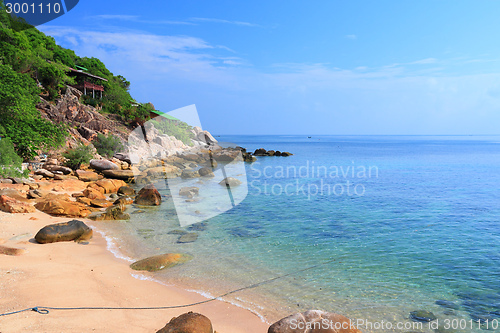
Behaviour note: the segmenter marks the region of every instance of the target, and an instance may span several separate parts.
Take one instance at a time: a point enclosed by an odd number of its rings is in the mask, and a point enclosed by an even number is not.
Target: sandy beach
[[[0,242],[5,246],[24,249],[24,253],[18,256],[0,255],[0,313],[4,313],[37,306],[62,307],[102,306],[107,307],[140,307],[169,306],[192,303],[207,300],[203,296],[171,286],[166,286],[156,282],[134,278],[131,274],[139,273],[130,269],[128,262],[117,258],[107,250],[107,242],[98,232],[94,232],[94,238],[86,245],[70,242],[64,242],[48,244],[38,244],[33,238],[37,231],[48,224],[64,222],[72,219],[49,216],[41,212],[30,214],[13,214],[0,212]],[[31,311],[0,317],[0,333],[23,332],[118,332],[124,330],[131,332],[155,332],[164,326],[171,318],[189,311],[201,313],[211,320],[214,330],[220,333],[253,333],[266,332],[268,327],[258,316],[247,310],[222,301],[214,301],[193,307],[161,310],[53,310],[48,314],[44,315]]]

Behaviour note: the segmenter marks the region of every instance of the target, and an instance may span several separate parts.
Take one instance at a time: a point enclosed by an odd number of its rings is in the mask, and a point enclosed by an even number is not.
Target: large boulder
[[[116,158],[121,161],[126,162],[129,164],[132,164],[131,160],[129,156],[129,154],[125,153],[115,153],[113,157]]]
[[[339,314],[327,312],[319,310],[311,310],[301,313],[296,313],[280,320],[271,325],[268,330],[268,333],[361,333],[361,331],[356,328],[349,318],[346,317]]]
[[[78,202],[74,202],[64,198],[60,197],[50,196],[48,195],[40,199],[40,201],[34,206],[39,210],[51,215],[73,217],[87,217],[91,212],[86,205]]]
[[[126,186],[126,184],[123,180],[113,179],[103,179],[96,182],[93,187],[100,191],[101,192],[106,194],[115,193],[123,186]]]
[[[83,193],[84,197],[85,197],[92,200],[102,200],[106,199],[106,198],[103,193],[99,191],[92,187],[89,187],[83,191]]]
[[[56,172],[61,172],[65,175],[68,175],[72,173],[72,169],[64,166],[54,165],[47,165],[43,168],[53,173]]]
[[[135,204],[147,206],[159,206],[161,203],[161,196],[157,189],[153,186],[155,185],[150,184],[141,189],[137,195],[134,202]]]
[[[197,187],[192,186],[188,187],[184,187],[179,190],[179,194],[180,196],[184,196],[189,198],[193,198],[195,196],[199,194],[199,188]]]
[[[134,178],[134,172],[131,170],[104,170],[103,173],[107,178],[118,179],[128,181]]]
[[[233,177],[228,177],[226,178],[220,182],[219,181],[219,185],[233,187],[237,186],[242,184],[243,183],[239,180]]]
[[[8,196],[4,195],[0,195],[0,210],[11,213],[32,213],[36,212],[36,209],[31,205],[27,203],[23,202],[20,201]]]
[[[166,254],[158,255],[150,257],[137,261],[130,265],[131,268],[135,270],[148,271],[152,272],[175,266],[176,265],[190,261],[193,257],[187,254],[169,253]]]
[[[119,170],[122,168],[121,167],[114,163],[110,161],[104,159],[98,160],[99,159],[94,159],[90,161],[90,166],[91,168],[101,172],[107,170]]]
[[[35,235],[35,239],[37,242],[42,244],[49,243],[65,241],[86,241],[92,238],[93,232],[91,228],[87,226],[84,222],[77,220],[72,220],[72,221],[61,223],[49,225],[44,227]]]
[[[155,333],[213,333],[213,330],[211,322],[207,317],[203,315],[198,313],[189,312],[181,315],[177,317],[172,318],[168,324],[163,328]]]
[[[97,181],[99,178],[98,174],[94,172],[90,171],[76,170],[76,175],[78,176],[79,180],[86,182]]]
[[[203,177],[213,177],[215,176],[213,172],[212,168],[207,167],[203,167],[198,170],[199,175]]]
[[[267,151],[263,148],[259,148],[254,151],[253,155],[258,156],[267,156]]]

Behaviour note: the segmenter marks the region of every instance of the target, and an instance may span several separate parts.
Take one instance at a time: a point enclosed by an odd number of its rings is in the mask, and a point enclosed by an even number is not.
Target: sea
[[[293,153],[292,157],[263,156],[253,163],[245,163],[237,174],[231,173],[232,165],[218,165],[243,183],[233,195],[215,179],[209,181],[191,180],[188,185],[201,187],[196,204],[206,203],[207,214],[203,209],[189,209],[194,202],[174,203],[169,186],[159,186],[165,202],[159,207],[129,207],[131,221],[95,222],[97,226],[111,242],[116,255],[135,260],[152,255],[171,252],[186,253],[194,257],[189,262],[154,273],[142,274],[138,271],[135,277],[152,279],[193,290],[209,297],[224,295],[222,299],[250,310],[269,324],[292,313],[313,309],[335,312],[348,317],[364,332],[500,332],[500,136],[375,136],[262,135],[258,136],[217,136],[217,140],[243,147],[250,151],[260,148]],[[179,232],[195,232],[199,237],[192,243],[178,243]],[[192,223],[180,223],[177,213],[196,216]],[[228,194],[232,204],[228,206]]]

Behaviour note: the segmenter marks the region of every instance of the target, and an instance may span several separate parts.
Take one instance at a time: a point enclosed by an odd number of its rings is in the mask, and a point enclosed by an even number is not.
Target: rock
[[[274,150],[271,150],[267,151],[267,156],[275,156],[275,151]]]
[[[189,243],[197,241],[198,235],[196,232],[189,232],[182,235],[178,238],[177,243]]]
[[[97,181],[95,184],[96,186],[101,188],[105,191],[103,193],[107,194],[112,193],[116,193],[122,186],[126,186],[126,184],[123,180],[111,179],[104,179]],[[98,190],[102,192],[102,191],[103,190],[99,189]]]
[[[121,161],[127,162],[128,164],[132,164],[131,160],[128,154],[126,153],[114,153],[116,154],[112,157],[116,158]]]
[[[245,162],[249,162],[251,163],[257,161],[257,158],[250,153],[242,153],[243,159]]]
[[[135,199],[134,203],[139,204],[137,205],[152,206],[157,206],[161,204],[161,196],[157,189],[153,186],[155,185],[149,184],[151,185],[147,185],[142,189],[140,190]]]
[[[242,184],[243,183],[239,180],[235,178],[231,177],[228,177],[226,178],[220,182],[219,181],[219,185],[226,186],[234,187]]]
[[[28,198],[33,199],[41,198],[43,197],[45,193],[42,193],[42,191],[36,189],[34,190],[30,190],[28,193]]]
[[[211,168],[205,167],[204,167],[200,169],[199,168],[198,172],[200,176],[205,177],[213,177],[215,176]]]
[[[113,204],[116,205],[130,205],[132,204],[134,200],[130,197],[128,196],[124,196],[116,200]]]
[[[73,220],[68,222],[49,225],[41,229],[35,236],[35,240],[39,243],[43,244],[56,242],[67,241],[86,241],[92,238],[93,231],[84,222],[77,220]]]
[[[184,187],[179,190],[179,194],[180,196],[184,196],[190,198],[191,198],[199,194],[199,188],[197,187],[192,186],[190,187]]]
[[[53,159],[48,159],[46,163],[44,164],[48,165],[52,165],[57,166],[59,165],[59,161],[57,159],[51,158]]]
[[[33,179],[38,180],[42,180],[43,178],[43,176],[41,175],[35,175],[34,174]]]
[[[456,302],[444,300],[438,300],[434,303],[441,306],[445,308],[456,310],[458,310],[460,307],[460,305],[455,303]]]
[[[327,312],[319,310],[311,310],[301,313],[296,313],[290,316],[284,318],[270,326],[267,333],[346,333],[362,333],[352,323],[349,318],[346,317],[339,314]],[[326,323],[329,325],[322,325]]]
[[[54,173],[51,172],[47,170],[43,169],[39,169],[35,171],[35,175],[40,175],[46,178],[54,178]]]
[[[201,175],[197,172],[199,171],[185,170],[184,170],[181,175],[181,178],[184,179],[190,179],[199,177]]]
[[[112,199],[118,199],[119,197],[117,194],[113,193],[109,196],[111,200]]]
[[[281,155],[282,156],[286,157],[289,156],[294,155],[288,152],[282,152]]]
[[[102,193],[91,187],[89,187],[83,191],[83,195],[87,198],[91,199],[92,200],[102,200],[106,199],[106,198],[103,193]]]
[[[78,197],[76,201],[84,204],[88,206],[90,206],[92,201],[91,199],[84,197]],[[94,199],[97,200],[99,199]]]
[[[274,154],[274,156],[281,156],[282,153],[280,151],[276,151]]]
[[[435,315],[432,312],[424,310],[418,310],[410,312],[410,319],[414,321],[429,322],[437,319]]]
[[[128,220],[130,219],[130,215],[126,213],[124,213],[124,209],[125,208],[120,205],[114,205],[112,206],[107,208],[105,212],[105,213],[102,214],[98,216],[92,217],[93,219],[98,221],[103,220]]]
[[[253,155],[258,156],[267,156],[267,151],[263,148],[259,148],[261,149],[256,149],[254,153],[253,154]]]
[[[90,171],[76,170],[76,175],[78,176],[79,180],[86,182],[97,181],[99,180],[99,177],[97,173]]]
[[[11,197],[4,195],[0,195],[0,210],[11,213],[32,213],[36,212],[36,209],[31,205],[27,203],[22,202]]]
[[[26,199],[28,198],[21,192],[15,189],[6,188],[0,190],[0,195],[6,196],[17,200],[23,202],[28,202],[30,201]]]
[[[109,201],[102,199],[95,199],[90,201],[91,205],[98,208],[106,208],[111,206],[114,204]]]
[[[167,232],[167,234],[179,235],[183,235],[187,233],[187,231],[176,229],[174,230],[170,230],[172,231]]]
[[[41,201],[34,205],[39,210],[52,215],[74,217],[87,217],[91,212],[87,207],[87,206],[81,203],[69,201],[69,199],[62,199],[62,197],[58,198],[48,195],[40,199]]]
[[[172,318],[168,324],[163,328],[155,333],[213,333],[212,325],[210,321],[207,317],[203,315],[198,313],[189,312],[176,317]]]
[[[103,160],[101,160],[94,159],[90,161],[90,166],[91,168],[101,172],[105,170],[119,170],[122,168],[121,167],[114,163],[110,161],[102,159]]]
[[[134,178],[134,172],[131,170],[104,170],[103,173],[107,178],[118,179],[128,181]]]
[[[1,179],[0,183],[5,184],[14,184],[14,181],[11,179]]]
[[[131,196],[136,194],[135,190],[131,187],[127,186],[123,186],[119,188],[117,193],[120,195],[127,196]]]
[[[97,132],[86,127],[80,125],[77,129],[78,133],[84,138],[87,140],[91,141],[95,139],[97,136]]]
[[[191,255],[174,253],[168,253],[164,254],[150,257],[137,261],[130,265],[131,268],[135,270],[146,271],[152,272],[175,266],[176,265],[184,263],[191,260],[193,258]]]
[[[62,173],[65,175],[68,175],[72,173],[72,169],[67,167],[55,165],[48,165],[43,168],[53,173],[61,172]]]

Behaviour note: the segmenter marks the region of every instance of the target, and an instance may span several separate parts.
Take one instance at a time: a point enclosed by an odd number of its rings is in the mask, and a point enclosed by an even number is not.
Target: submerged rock
[[[190,198],[192,198],[197,195],[199,194],[199,188],[197,187],[192,186],[190,187],[184,187],[179,190],[179,195],[182,196]]]
[[[458,310],[460,307],[460,305],[453,302],[453,301],[442,300],[438,300],[434,303],[441,306],[445,308],[456,310]]]
[[[228,177],[226,178],[220,182],[219,181],[219,185],[226,186],[234,187],[235,186],[241,185],[242,183],[241,181],[233,177]]]
[[[437,318],[432,312],[424,310],[418,310],[410,312],[410,319],[414,321],[430,322],[437,319]]]
[[[203,315],[198,313],[189,312],[176,317],[172,318],[168,324],[163,328],[155,333],[213,333],[213,330],[211,322],[207,317]]]
[[[92,238],[93,233],[91,228],[87,226],[84,222],[77,220],[72,220],[72,221],[61,223],[49,225],[42,228],[35,236],[35,240],[39,243],[43,244],[56,242],[67,241],[86,241]]]
[[[107,208],[105,212],[100,215],[96,216],[92,218],[97,221],[104,220],[130,220],[130,215],[126,213],[124,213],[124,206],[120,205],[114,205],[112,206]]]
[[[270,326],[267,333],[362,333],[352,323],[350,319],[342,315],[318,310],[311,310],[301,313],[296,313],[290,316],[284,318]],[[321,325],[324,323],[328,323],[328,325]]]
[[[200,169],[199,168],[198,172],[200,176],[205,177],[215,177],[214,173],[213,172],[212,168],[206,167],[204,167]]]
[[[190,261],[193,257],[187,254],[171,253],[164,254],[150,257],[137,261],[130,265],[131,268],[135,270],[148,271],[152,272],[168,268],[180,264]]]
[[[197,240],[198,236],[198,234],[194,232],[189,232],[180,236],[178,240],[177,239],[177,243],[189,243],[194,242]]]

